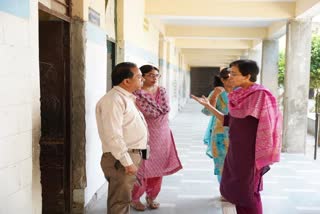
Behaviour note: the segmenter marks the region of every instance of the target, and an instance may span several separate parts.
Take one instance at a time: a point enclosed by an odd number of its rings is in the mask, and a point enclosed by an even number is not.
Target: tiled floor
[[[152,211],[148,210],[143,213],[166,214],[222,214],[222,207],[225,207],[224,211],[229,208],[228,204],[219,202],[219,194],[217,178],[213,174],[213,164],[211,159],[207,158],[204,153],[205,147],[202,143],[202,138],[209,118],[200,113],[201,107],[194,102],[190,101],[180,114],[172,121],[171,125],[174,135],[179,155],[184,168],[179,172],[171,176],[165,177],[160,195],[157,200],[161,203],[161,209]],[[262,197],[264,209],[264,214],[320,214],[320,163],[302,155],[295,155],[283,154],[281,163],[272,166],[272,170],[265,176],[264,189],[262,193]],[[88,213],[91,214],[99,214],[106,213],[106,197],[102,197]],[[132,213],[138,213],[133,210]]]

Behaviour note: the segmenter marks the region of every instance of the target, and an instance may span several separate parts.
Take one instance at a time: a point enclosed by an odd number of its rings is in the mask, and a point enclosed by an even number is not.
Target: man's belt
[[[131,153],[141,153],[142,150],[140,149],[128,149],[128,152]]]

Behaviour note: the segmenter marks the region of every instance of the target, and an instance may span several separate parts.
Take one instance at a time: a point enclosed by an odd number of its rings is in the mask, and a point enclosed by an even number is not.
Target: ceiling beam
[[[198,49],[244,49],[248,49],[252,48],[252,41],[250,40],[221,40],[201,39],[176,39],[175,44],[178,48],[186,48],[193,49],[191,48]]]
[[[204,54],[200,54],[196,56],[185,55],[185,59],[186,63],[190,65],[205,66],[209,66],[224,65],[228,65],[233,61],[237,60],[241,56],[224,56],[226,57],[215,55],[209,56]]]
[[[204,64],[206,65],[202,64],[194,63],[196,64],[189,64],[190,67],[217,67],[221,68],[228,67],[228,64],[224,63],[214,63]]]
[[[258,39],[265,38],[267,35],[267,28],[251,28],[229,27],[219,27],[197,26],[191,26],[171,25],[167,25],[166,28],[166,37],[185,38],[197,37],[204,38],[221,38],[244,39]]]
[[[320,10],[320,1],[318,0],[296,0],[296,17],[299,18],[306,18],[315,16],[319,14]]]
[[[263,40],[255,40],[253,41],[252,42],[252,49],[254,49],[259,45],[261,44]],[[244,56],[245,55],[249,53],[244,52]]]
[[[199,59],[201,60],[187,59],[186,61],[189,66],[203,66],[201,67],[210,66],[215,66],[219,67],[221,66],[226,67],[233,61],[237,60],[239,58],[234,58],[236,59],[228,60],[219,60]]]
[[[200,59],[198,58],[202,58],[204,60],[210,61],[227,62],[231,62],[235,59],[241,57],[239,56],[227,56],[221,57],[220,55],[220,57],[216,55],[185,55],[185,59],[188,61],[196,61]]]
[[[277,39],[283,36],[286,32],[286,23],[288,22],[284,21],[278,21],[280,22],[276,22],[269,26],[268,30],[268,34],[267,38],[270,39]]]
[[[229,56],[238,56],[243,55],[245,51],[244,50],[234,49],[224,50],[226,49],[190,49],[184,48],[182,49],[181,50],[182,54],[187,54],[185,55],[192,54],[196,54],[201,55],[199,54],[210,55]]]
[[[286,19],[295,17],[296,11],[295,2],[260,2],[250,1],[242,2],[232,1],[196,0],[173,0],[145,0],[145,9],[146,15],[153,16],[182,17],[197,17],[216,18],[221,17],[225,19],[246,18],[251,18],[282,19]]]

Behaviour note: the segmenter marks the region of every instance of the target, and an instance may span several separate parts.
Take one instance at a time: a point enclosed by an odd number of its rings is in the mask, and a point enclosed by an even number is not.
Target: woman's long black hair
[[[229,78],[229,74],[230,74],[229,68],[225,67],[227,68],[223,68],[218,75],[215,75],[214,80],[214,88],[219,87],[224,87],[224,85],[221,79],[224,79],[225,80]]]

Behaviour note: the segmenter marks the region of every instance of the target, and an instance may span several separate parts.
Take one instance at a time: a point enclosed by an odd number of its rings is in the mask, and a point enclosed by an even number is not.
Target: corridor
[[[316,17],[320,14],[320,0],[125,0],[0,0],[0,94],[1,98],[0,107],[0,214],[47,214],[66,213],[83,214],[86,210],[90,213],[105,213],[106,200],[105,195],[107,186],[100,166],[101,144],[97,128],[95,107],[100,98],[112,88],[112,70],[119,62],[133,62],[138,66],[151,65],[160,69],[159,85],[166,88],[171,110],[169,115],[179,154],[184,168],[179,173],[165,178],[163,188],[158,199],[162,207],[152,213],[222,213],[233,208],[219,201],[218,181],[213,174],[213,161],[206,157],[202,140],[209,118],[200,113],[201,107],[189,100],[190,94],[207,95],[212,90],[215,76],[232,62],[238,59],[255,61],[261,70],[257,82],[269,89],[283,105],[284,124],[283,129],[283,160],[267,174],[263,197],[265,213],[315,213],[320,214],[320,173],[319,164],[311,160],[315,142],[309,137],[306,143],[307,130],[315,134],[314,106],[307,107],[312,90],[308,87],[319,88],[309,77],[319,77],[320,64],[314,54],[319,48],[313,48],[314,35],[318,34],[320,43],[320,24],[315,24]],[[307,145],[307,156],[303,155]]]
[[[158,200],[161,204],[160,210],[146,210],[145,213],[164,214],[223,214],[233,214],[233,208],[229,203],[219,202],[219,194],[217,178],[213,175],[213,161],[205,156],[205,147],[202,143],[202,138],[209,118],[200,112],[201,107],[190,99],[184,108],[171,122],[171,127],[173,131],[180,159],[184,168],[179,172],[171,176],[165,177],[163,185]],[[273,166],[271,170],[265,177],[262,195],[264,210],[264,214],[320,214],[320,179],[320,167],[319,162],[315,162],[301,155],[283,154],[281,163]],[[86,213],[91,214],[105,214],[106,206],[106,197],[104,196]],[[142,213],[133,211],[132,213]]]

